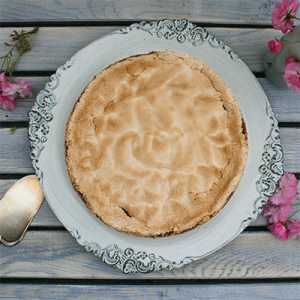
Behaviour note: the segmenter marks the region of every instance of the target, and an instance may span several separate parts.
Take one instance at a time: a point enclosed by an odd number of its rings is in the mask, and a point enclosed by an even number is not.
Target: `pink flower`
[[[283,3],[279,2],[275,3],[275,6],[272,12],[272,23],[274,27],[274,29],[279,30],[281,30],[285,34],[288,30],[293,31],[293,25],[294,23],[293,16],[295,16],[300,5],[300,3],[296,0],[283,0]]]
[[[3,71],[0,75],[0,91],[1,91],[4,89],[2,88],[7,86],[7,82],[9,82],[9,80],[5,75]]]
[[[263,215],[268,218],[268,222],[271,223],[285,222],[287,218],[288,213],[290,213],[293,209],[291,205],[287,204],[288,205],[274,206],[272,205],[268,203],[269,204],[264,205],[264,213]]]
[[[288,235],[291,236],[295,236],[293,237],[299,236],[300,238],[300,220],[296,219],[291,219],[288,223],[287,227],[288,231]]]
[[[16,98],[12,97],[10,97],[4,96],[0,94],[0,104],[2,104],[2,108],[7,111],[13,109],[17,106],[17,102]]]
[[[285,73],[283,76],[283,77],[286,82],[288,87],[293,89],[296,93],[299,93],[300,91],[300,64],[296,62],[291,62],[285,66]]]
[[[291,205],[299,193],[297,189],[298,181],[294,174],[291,174],[286,171],[279,181],[279,186],[276,191],[274,195],[270,197],[267,204],[263,206],[264,212],[264,216],[268,218],[268,222],[272,224],[268,228],[272,234],[279,238],[286,240],[290,237],[300,237],[300,220],[296,219],[289,219],[294,215],[300,210],[300,209],[295,212],[287,219],[288,214],[293,210]]]
[[[269,202],[274,205],[291,205],[296,198],[299,193],[297,189],[298,183],[298,181],[294,174],[291,174],[287,172],[285,172],[279,182],[279,188],[278,188],[273,196],[269,198]]]
[[[9,81],[10,80],[6,77],[4,72],[3,71],[0,75],[0,83]]]
[[[2,88],[2,92],[3,96],[19,96],[22,98],[24,98],[26,96],[32,96],[31,89],[32,89],[32,85],[29,85],[31,84],[25,82],[24,79],[20,79],[18,83],[14,83],[8,82],[5,83]]]
[[[288,232],[286,227],[281,223],[275,223],[269,226],[268,227],[268,228],[271,232],[274,235],[279,238],[286,240],[288,239]]]
[[[1,105],[4,110],[9,110],[14,109],[17,105],[17,97],[21,97],[23,98],[27,96],[32,96],[31,89],[32,89],[32,85],[24,81],[24,79],[20,79],[17,83],[11,83],[4,73],[0,73],[0,106],[1,108]]]
[[[20,96],[21,97],[23,98],[28,96],[31,97],[32,97],[31,88],[32,90],[32,85],[27,82],[25,82],[23,78],[22,79],[21,78],[17,84],[19,85],[19,90],[18,92]]]
[[[269,49],[271,53],[277,53],[281,50],[283,46],[281,42],[276,39],[274,39],[270,41],[269,40],[268,45]]]
[[[290,63],[298,61],[297,60],[295,57],[291,56],[289,57],[287,57],[285,61],[285,65],[289,64]]]
[[[281,178],[279,182],[279,187],[287,191],[289,190],[293,190],[291,191],[293,194],[293,199],[296,199],[296,196],[299,195],[298,190],[297,192],[298,181],[295,175],[287,172],[285,172],[283,176]]]

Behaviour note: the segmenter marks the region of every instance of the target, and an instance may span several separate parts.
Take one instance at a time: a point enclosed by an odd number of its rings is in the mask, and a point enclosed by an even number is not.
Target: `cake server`
[[[44,197],[37,178],[35,175],[30,175],[24,177],[11,186],[0,201],[0,241],[7,246],[13,246],[20,242],[39,209],[43,201]]]

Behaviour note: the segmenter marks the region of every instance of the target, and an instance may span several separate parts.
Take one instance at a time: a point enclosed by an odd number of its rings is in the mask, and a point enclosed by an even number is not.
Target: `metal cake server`
[[[0,241],[7,246],[14,246],[22,239],[40,207],[43,201],[44,197],[37,178],[35,175],[29,175],[19,180],[8,190],[0,201]]]

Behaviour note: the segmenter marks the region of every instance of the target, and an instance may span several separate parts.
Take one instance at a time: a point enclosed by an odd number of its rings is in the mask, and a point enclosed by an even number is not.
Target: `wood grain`
[[[278,88],[271,84],[267,79],[263,78],[257,79],[265,92],[268,98],[275,116],[279,122],[300,122],[300,107],[299,94],[295,93],[292,89],[286,88]],[[36,99],[38,92],[45,88],[45,84],[50,81],[50,77],[29,77],[25,76],[23,79],[33,85],[32,92],[34,97],[26,98],[19,100],[18,106],[14,110],[8,111],[0,110],[0,122],[29,122],[28,113]],[[14,79],[19,80],[19,76]]]
[[[276,118],[280,122],[300,122],[300,98],[299,94],[294,92],[292,89],[286,88],[279,88],[270,83],[267,79],[263,78],[259,78],[258,80],[266,94],[269,100],[271,106]]]
[[[21,22],[46,22],[69,21],[82,21],[135,20],[153,20],[169,18],[176,19],[186,18],[194,21],[218,24],[218,23],[231,24],[252,24],[259,25],[264,24],[271,25],[271,12],[274,5],[273,1],[262,0],[243,1],[235,0],[223,1],[221,6],[219,0],[214,0],[156,1],[147,0],[135,1],[131,0],[121,1],[123,0],[113,1],[106,0],[98,1],[92,1],[84,0],[80,1],[61,0],[63,1],[31,0],[0,0],[0,14],[1,22],[13,22],[18,19]],[[238,6],[238,13],[232,13],[237,11]]]
[[[26,128],[19,128],[12,134],[10,134],[10,128],[0,128],[0,141],[1,139],[0,148],[0,174],[18,173],[23,174],[33,174],[34,170],[31,164],[30,155],[30,148],[28,136]]]
[[[75,239],[67,231],[27,231],[23,241],[12,248],[0,244],[0,278],[19,278],[28,277],[33,278],[98,279],[170,279],[209,279],[217,278],[224,279],[277,278],[300,278],[300,253],[299,240],[280,241],[269,233],[261,232],[257,233],[251,232],[245,232],[216,252],[202,259],[178,269],[170,271],[165,270],[148,274],[124,274],[103,262],[92,253],[86,251],[84,247],[78,245]]]
[[[10,128],[0,128],[0,173],[5,174],[18,173],[23,174],[30,173],[30,174],[34,173],[30,158],[30,150],[29,141],[26,128],[18,128],[12,136],[10,133]],[[300,128],[281,128],[280,136],[284,154],[284,169],[292,173],[300,173],[300,166],[297,162],[299,161],[300,138]]]
[[[165,299],[171,299],[175,300],[182,299],[190,300],[195,299],[199,300],[204,299],[223,299],[238,300],[242,299],[253,300],[261,299],[268,300],[280,299],[291,300],[297,299],[300,293],[300,287],[299,283],[291,283],[288,285],[285,283],[278,283],[274,284],[266,283],[258,283],[246,284],[242,283],[236,284],[225,283],[221,285],[207,284],[203,283],[186,285],[182,284],[160,285],[134,285],[130,286],[126,285],[107,285],[97,281],[97,284],[81,285],[61,284],[57,285],[33,284],[26,285],[16,284],[1,284],[0,289],[1,296],[5,299],[7,298],[24,299],[41,299],[41,294],[44,299],[94,299],[119,300],[121,294],[123,299],[127,300]]]
[[[17,65],[16,70],[21,71],[30,71],[47,70],[54,71],[71,58],[74,54],[93,41],[124,26],[120,27],[41,27],[39,31],[29,39],[32,46],[32,50],[24,55]],[[233,49],[233,50],[247,65],[252,71],[259,72],[263,72],[261,60],[263,56],[268,50],[267,42],[272,39],[281,37],[283,33],[270,29],[257,29],[253,28],[245,29],[213,27],[206,27],[209,33],[215,36],[218,40],[222,40]],[[14,28],[0,28],[0,56],[5,55],[8,51],[3,42],[9,42],[9,36],[12,32]],[[33,28],[24,28],[24,30],[30,30]]]

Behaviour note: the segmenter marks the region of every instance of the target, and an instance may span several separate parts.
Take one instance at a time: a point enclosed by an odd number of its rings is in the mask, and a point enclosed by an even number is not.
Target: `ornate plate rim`
[[[135,272],[146,273],[158,270],[178,268],[197,260],[215,251],[223,246],[233,239],[253,221],[262,210],[262,205],[266,203],[268,198],[274,193],[277,184],[283,173],[282,164],[283,154],[279,136],[279,126],[266,97],[266,113],[272,122],[269,136],[267,137],[262,156],[262,163],[259,169],[261,175],[259,180],[256,183],[256,188],[260,196],[254,201],[252,214],[248,218],[244,220],[236,233],[230,240],[204,255],[193,257],[186,257],[178,263],[167,260],[160,256],[156,257],[154,254],[148,254],[144,252],[139,252],[135,253],[133,249],[129,248],[122,250],[116,245],[111,245],[103,248],[98,244],[94,242],[84,240],[76,229],[72,228],[67,228],[80,245],[84,246],[87,251],[92,251],[95,255],[100,257],[102,261],[119,269],[125,273],[133,273]],[[33,107],[29,113],[29,126],[28,133],[30,141],[31,155],[30,155],[34,169],[43,189],[43,173],[39,166],[39,158],[44,148],[44,144],[47,140],[49,129],[47,123],[54,119],[51,110],[57,104],[57,100],[52,95],[53,90],[58,86],[59,78],[72,64],[75,55],[66,64],[61,67],[53,74],[43,90],[39,93]],[[160,38],[171,39],[176,38],[178,42],[182,43],[186,41],[190,42],[193,46],[197,46],[207,42],[213,47],[217,47],[228,53],[233,60],[240,60],[231,48],[208,33],[204,28],[196,26],[185,19],[180,20],[165,20],[135,23],[128,27],[113,32],[109,34],[126,34],[135,29],[145,31]]]

